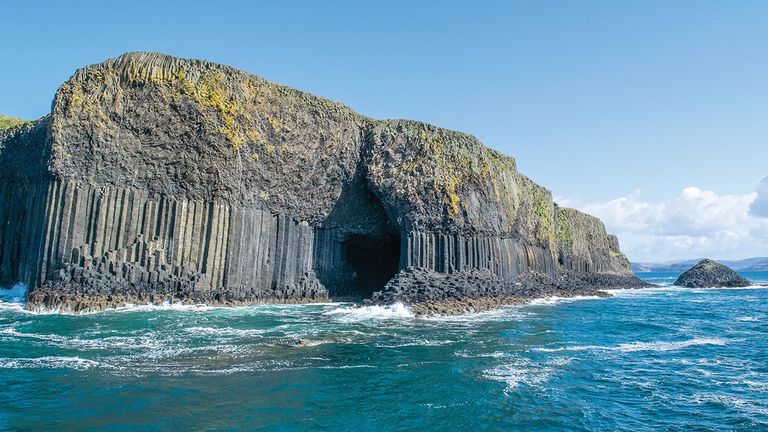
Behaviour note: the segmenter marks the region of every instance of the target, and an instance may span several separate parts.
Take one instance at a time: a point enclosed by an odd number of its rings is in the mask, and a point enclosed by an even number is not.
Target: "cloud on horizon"
[[[768,218],[768,175],[757,185],[756,192],[757,196],[751,204],[750,207],[750,212],[754,215],[759,217]]]
[[[734,259],[768,255],[768,182],[765,178],[760,184],[756,192],[740,195],[722,195],[695,187],[687,187],[673,200],[658,202],[646,201],[639,190],[628,195],[604,202],[591,203],[565,198],[555,198],[561,206],[576,208],[602,218],[609,232],[619,235],[622,251],[634,262],[660,262],[676,259],[709,257],[717,259]]]

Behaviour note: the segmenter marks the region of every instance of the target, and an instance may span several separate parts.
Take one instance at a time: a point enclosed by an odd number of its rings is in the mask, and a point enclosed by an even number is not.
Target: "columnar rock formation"
[[[472,136],[413,121],[378,121],[359,115],[340,104],[276,84],[227,66],[151,53],[131,53],[79,70],[57,91],[51,114],[36,122],[0,132],[0,283],[25,282],[31,287],[30,304],[71,307],[68,302],[104,299],[111,304],[134,299],[177,299],[228,302],[319,300],[329,296],[366,295],[382,287],[400,269],[414,267],[446,274],[483,270],[506,280],[532,271],[554,277],[563,272],[598,273],[630,277],[630,265],[598,218],[554,205],[550,192],[519,173],[512,158],[485,147]]]

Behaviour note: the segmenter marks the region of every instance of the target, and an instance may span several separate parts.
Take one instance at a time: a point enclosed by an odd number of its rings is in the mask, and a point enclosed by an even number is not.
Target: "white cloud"
[[[751,203],[750,208],[750,212],[754,215],[765,218],[768,218],[768,175],[758,184],[756,191],[757,196],[755,200]]]
[[[678,197],[670,201],[654,202],[645,200],[639,190],[626,196],[599,203],[590,203],[564,198],[555,199],[560,205],[576,208],[601,218],[609,231],[618,235],[622,249],[632,261],[655,262],[675,259],[709,257],[717,259],[733,259],[768,255],[768,205],[765,209],[766,218],[757,217],[754,203],[759,201],[758,194],[764,199],[768,199],[768,183],[765,179],[756,192],[740,195],[723,195],[693,187],[684,188]]]

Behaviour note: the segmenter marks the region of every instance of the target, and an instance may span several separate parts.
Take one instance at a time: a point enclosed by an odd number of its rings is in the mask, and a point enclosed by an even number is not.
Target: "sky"
[[[3,1],[3,52],[0,68],[0,113],[32,119],[48,113],[55,89],[78,68],[130,51],[159,51],[183,57],[201,58],[238,67],[271,80],[343,102],[362,114],[377,118],[409,118],[471,133],[489,146],[516,158],[520,171],[551,190],[560,202],[601,216],[610,232],[618,233],[623,249],[631,260],[652,262],[706,256],[729,259],[768,255],[768,165],[768,1],[503,1],[495,2],[329,1],[129,1]]]

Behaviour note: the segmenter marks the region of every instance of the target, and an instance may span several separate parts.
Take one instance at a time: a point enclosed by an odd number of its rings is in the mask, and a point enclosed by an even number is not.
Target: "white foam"
[[[224,308],[219,306],[209,306],[205,304],[186,304],[179,302],[169,302],[168,301],[158,304],[153,304],[149,303],[145,304],[127,304],[124,306],[109,310],[105,310],[104,312],[140,312],[160,310],[185,311],[198,312]]]
[[[548,381],[557,371],[559,367],[569,364],[573,359],[568,357],[556,359],[542,363],[536,363],[530,360],[518,357],[514,357],[510,363],[506,363],[484,371],[483,375],[485,378],[506,383],[505,395],[523,385],[541,388],[542,384]]]
[[[534,306],[550,306],[559,304],[564,303],[569,303],[584,300],[600,300],[605,299],[605,297],[595,296],[579,296],[565,297],[552,296],[534,299],[533,299],[526,303],[527,305]]]
[[[749,415],[768,416],[768,408],[761,406],[754,402],[743,398],[723,394],[709,393],[696,393],[693,397],[694,402],[698,404],[716,404],[724,406]],[[760,423],[766,424],[765,419]]]
[[[0,311],[9,311],[19,313],[25,313],[24,304],[27,288],[26,284],[18,283],[9,289],[0,288]]]
[[[198,336],[225,336],[248,337],[261,337],[265,330],[253,329],[238,329],[226,327],[224,328],[202,327],[191,327],[184,330],[186,332]]]
[[[17,303],[23,303],[26,296],[27,285],[22,283],[17,283],[9,289],[0,288],[0,302]]]
[[[636,288],[612,289],[604,289],[604,291],[617,297],[630,297],[643,296],[655,294],[664,294],[680,292],[689,292],[694,290],[690,288],[680,287],[669,285],[663,285],[658,287]]]
[[[762,284],[754,284],[749,286],[743,287],[722,287],[708,288],[708,290],[714,289],[723,290],[732,290],[736,291],[743,290],[759,290],[768,288],[768,285]]]
[[[291,305],[279,305],[265,304],[234,306],[230,306],[208,305],[204,303],[192,304],[187,304],[180,302],[172,302],[167,301],[157,304],[148,303],[144,304],[129,304],[119,307],[95,311],[85,311],[75,312],[58,308],[35,307],[31,309],[24,309],[24,303],[14,304],[13,308],[22,312],[37,315],[74,315],[72,316],[114,313],[149,312],[156,311],[201,312],[213,311],[214,310],[235,313],[244,313],[249,314],[256,310],[260,314],[283,314],[287,311],[294,310],[302,306],[335,305],[340,303],[314,303]],[[6,303],[0,302],[0,308],[11,303]]]
[[[404,319],[414,318],[414,313],[408,307],[399,302],[391,305],[383,306],[342,307],[325,312],[325,314],[336,317],[340,320],[346,322],[351,322],[371,320]]]
[[[611,350],[611,348],[598,346],[594,345],[576,345],[572,346],[566,346],[554,348],[538,347],[540,348],[532,348],[531,351],[551,353],[558,352],[575,352],[582,351],[605,350]]]
[[[747,380],[745,380],[741,382],[746,385],[750,388],[750,390],[762,392],[768,392],[768,382],[762,382]]]
[[[722,346],[726,345],[726,340],[715,338],[697,338],[686,341],[670,342],[659,341],[657,342],[633,342],[619,345],[616,349],[623,352],[648,351],[671,351],[693,346],[710,345]]]
[[[84,339],[53,334],[23,333],[11,327],[0,330],[0,336],[5,336],[20,339],[29,339],[46,343],[46,344],[68,349],[100,349],[104,350],[121,349],[135,350],[138,349],[148,349],[157,348],[163,346],[167,341],[160,340],[155,334],[151,333],[135,337],[127,336],[113,336],[96,339]]]
[[[501,307],[484,311],[474,312],[470,312],[454,315],[432,315],[420,317],[422,321],[443,323],[464,324],[473,324],[492,321],[510,321],[508,320],[520,321],[531,314],[521,311],[519,305],[507,305]]]
[[[627,352],[650,351],[660,352],[677,350],[693,346],[712,345],[719,346],[723,346],[727,344],[726,340],[715,338],[696,338],[685,341],[677,341],[673,342],[669,341],[637,342],[626,343],[612,347],[608,346],[582,345],[567,346],[552,348],[541,347],[531,349],[532,351],[543,352],[567,352],[590,351],[614,351]]]
[[[454,355],[458,357],[469,358],[500,358],[509,356],[509,354],[505,352],[497,351],[489,353],[474,353],[470,351],[466,350],[460,350],[462,351],[457,351]]]
[[[333,365],[330,365],[326,366],[318,366],[315,368],[320,369],[348,369],[369,368],[376,368],[376,366],[370,365],[339,365],[337,366]]]
[[[376,347],[383,348],[394,348],[416,346],[422,346],[426,347],[433,346],[443,346],[455,343],[457,341],[449,340],[428,340],[418,339],[420,340],[407,341],[407,342],[387,344],[383,343],[379,343],[375,344]]]
[[[6,311],[18,313],[22,313],[27,312],[24,310],[24,306],[22,303],[8,302],[0,301],[0,311]]]
[[[105,366],[99,362],[78,357],[60,356],[46,356],[35,358],[0,358],[0,368],[7,369],[22,369],[39,368],[54,369],[63,368],[79,370],[83,370]]]

